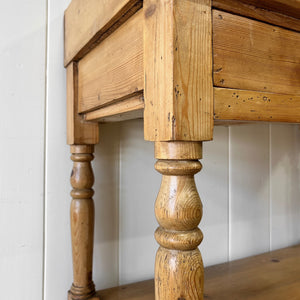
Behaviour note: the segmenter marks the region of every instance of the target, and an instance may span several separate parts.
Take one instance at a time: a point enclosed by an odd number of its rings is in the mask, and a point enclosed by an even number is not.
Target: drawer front
[[[230,88],[289,94],[300,94],[300,33],[239,16],[216,10],[213,10],[213,55],[214,61],[213,72],[214,86],[226,88]]]

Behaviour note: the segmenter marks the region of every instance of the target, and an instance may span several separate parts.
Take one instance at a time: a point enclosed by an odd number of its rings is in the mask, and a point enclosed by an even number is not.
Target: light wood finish
[[[262,21],[290,29],[300,31],[300,24],[299,19],[285,15],[281,13],[268,10],[264,8],[257,7],[250,3],[241,1],[231,0],[213,0],[213,7],[221,10],[234,13],[243,16]]]
[[[254,5],[257,7],[263,8],[277,12],[294,17],[299,19],[300,17],[300,1],[298,0],[239,0],[243,2]]]
[[[185,0],[180,1],[152,0],[145,0],[143,9],[145,20],[144,38],[145,98],[144,127],[145,139],[153,141],[186,140],[212,140],[213,120],[212,65],[211,32],[211,5],[210,0],[197,0],[193,1]]]
[[[100,291],[98,291],[97,295],[99,295],[100,299],[103,300],[154,300],[155,296],[154,295],[154,280],[146,280],[148,281],[144,281],[128,285],[124,285],[119,287],[116,287]]]
[[[299,122],[300,72],[300,38],[298,16],[300,11],[298,0],[214,0],[214,5],[232,13],[212,9],[211,0],[102,0],[73,0],[65,15],[66,27],[65,63],[68,67],[68,143],[77,145],[71,148],[74,165],[71,180],[73,188],[72,194],[71,217],[74,281],[69,294],[69,300],[126,299],[154,299],[151,290],[154,283],[143,283],[131,289],[122,288],[106,290],[96,294],[92,278],[93,232],[94,228],[93,177],[91,166],[93,146],[89,145],[98,142],[98,127],[92,121],[105,121],[136,117],[144,112],[144,131],[146,140],[155,141],[156,170],[162,174],[162,183],[155,205],[155,213],[159,226],[154,235],[160,246],[156,254],[155,271],[155,300],[166,300],[241,299],[296,299],[299,294],[299,263],[289,262],[294,271],[275,269],[279,264],[276,259],[270,264],[264,264],[263,260],[251,259],[246,263],[231,263],[208,271],[205,295],[203,289],[204,273],[202,259],[198,247],[203,237],[198,225],[202,217],[202,205],[195,184],[194,175],[201,170],[202,141],[212,139],[214,118],[220,122],[245,122],[249,120]],[[274,286],[275,294],[269,291]],[[267,267],[265,273],[260,267]],[[141,100],[144,92],[145,103]],[[213,105],[215,99],[215,116]]]
[[[213,14],[214,83],[215,86],[268,92],[292,94],[300,94],[300,33],[286,30],[281,28],[245,18],[220,11],[214,9]]]
[[[66,67],[72,60],[78,61],[81,58],[129,18],[139,9],[142,7],[142,0],[105,0],[101,1],[97,0],[73,0],[65,12],[65,55],[64,62]]]
[[[248,258],[205,268],[205,278],[204,299],[225,300],[231,300],[235,299],[242,300],[281,300],[285,299],[294,300],[298,300],[300,293],[300,246],[295,246]],[[153,280],[140,282],[97,292],[102,300],[115,300],[119,299],[126,300],[154,300],[154,284]]]
[[[143,119],[143,110],[133,110],[135,111],[130,111],[119,114],[111,115],[113,116],[104,117],[100,119],[99,120],[100,123],[106,123],[119,122],[128,120],[139,119]]]
[[[183,160],[194,160],[201,159],[202,157],[202,143],[196,142],[185,142],[177,141],[176,143],[172,142],[156,142],[155,145],[155,158],[158,159],[171,159],[178,160],[176,159]]]
[[[226,299],[230,300],[234,299],[277,300],[281,300],[285,299],[292,300],[298,300],[300,293],[300,246],[295,246],[248,258],[210,267],[205,271],[205,293],[208,299]]]
[[[143,20],[142,11],[140,11],[102,42],[98,47],[94,49],[80,61],[78,66],[79,96],[79,112],[83,112],[100,107],[109,103],[143,90],[144,83],[143,78]]]
[[[266,93],[253,91],[219,88],[214,88],[214,92],[215,104],[214,109],[215,119],[224,120],[262,121],[286,122],[293,123],[300,123],[300,95],[293,95]]]
[[[91,165],[91,161],[93,157],[94,146],[90,145],[75,145],[71,147],[71,158],[74,163],[71,178],[71,184],[73,188],[71,192],[72,199],[70,217],[71,215],[72,254],[73,252],[73,283],[68,294],[68,300],[85,300],[89,299],[98,300],[95,296],[95,287],[92,278],[93,256],[94,222],[94,203],[92,197],[94,193],[92,187],[94,183],[94,177]]]
[[[99,133],[98,124],[84,121],[83,117],[78,114],[78,76],[77,67],[76,63],[71,63],[67,68],[67,143],[71,145],[76,144],[97,144],[99,140]]]
[[[110,105],[91,112],[85,114],[85,120],[97,120],[101,121],[101,119],[119,114],[123,114],[129,112],[140,110],[144,109],[144,98],[142,93],[138,93],[140,94],[135,94],[133,97],[123,100],[117,102]]]
[[[159,159],[155,165],[156,170],[163,175],[161,186],[155,205],[155,212],[156,218],[160,226],[155,233],[155,237],[160,246],[156,254],[155,271],[155,296],[157,300],[172,299],[182,299],[199,300],[203,299],[203,265],[200,252],[197,247],[201,243],[203,236],[199,228],[197,227],[202,217],[202,205],[195,184],[194,175],[201,170],[201,163],[197,160],[181,160],[183,150],[182,143],[177,144],[180,149],[176,150],[177,142],[173,142],[172,146],[161,143],[156,143],[156,154],[165,153],[167,148],[169,152],[166,159]],[[199,143],[198,156],[201,156],[202,152],[201,143]],[[157,149],[162,146],[164,149]],[[185,150],[189,150],[188,146]]]

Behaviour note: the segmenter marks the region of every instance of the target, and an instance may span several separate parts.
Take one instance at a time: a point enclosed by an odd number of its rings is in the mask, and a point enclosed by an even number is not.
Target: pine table
[[[228,279],[232,274],[232,264],[208,272],[208,281],[204,284],[204,270],[201,255],[198,247],[203,237],[198,225],[202,216],[202,205],[194,181],[194,175],[201,170],[202,142],[213,140],[213,126],[220,124],[237,124],[247,122],[277,122],[300,123],[300,0],[82,0],[73,0],[65,12],[65,66],[67,70],[67,141],[71,148],[71,155],[74,165],[71,176],[72,191],[71,222],[74,281],[68,294],[69,300],[128,299],[152,299],[161,300],[228,299],[300,299],[300,288],[278,289],[278,270],[269,272],[274,289],[267,285],[270,294],[264,294],[265,288],[251,290],[256,284],[249,279],[249,290],[242,285],[241,294],[233,294],[239,290],[236,279],[231,289]],[[156,170],[162,174],[162,181],[155,205],[155,213],[159,226],[154,236],[160,246],[156,255],[154,289],[152,282],[130,287],[128,294],[96,293],[92,277],[92,269],[94,218],[93,187],[94,179],[91,164],[93,157],[94,145],[98,143],[99,123],[119,121],[136,118],[144,118],[144,139],[155,143]],[[299,267],[291,276],[292,269],[283,274],[295,287],[300,286]],[[238,264],[248,269],[255,262],[251,260]],[[204,291],[214,282],[213,295]],[[299,258],[294,250],[294,262],[288,265],[293,268]],[[290,293],[288,298],[279,295],[286,295],[286,290]],[[285,249],[286,256],[293,250]]]

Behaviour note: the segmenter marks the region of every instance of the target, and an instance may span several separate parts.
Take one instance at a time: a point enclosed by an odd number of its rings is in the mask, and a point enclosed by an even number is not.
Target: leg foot
[[[103,300],[96,294],[95,294],[92,296],[88,296],[88,298],[76,298],[76,296],[74,296],[71,292],[70,290],[68,293],[68,300],[79,300],[77,299],[84,300]]]

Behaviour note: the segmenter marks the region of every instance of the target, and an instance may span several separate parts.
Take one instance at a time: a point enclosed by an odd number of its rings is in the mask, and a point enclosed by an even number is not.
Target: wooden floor
[[[300,300],[300,245],[244,259],[209,267],[205,269],[205,295],[204,299],[223,300],[245,300],[249,299],[262,300]],[[118,287],[97,292],[103,300],[114,300],[118,299],[127,300],[131,299],[138,300],[142,299],[147,300],[154,300],[154,284],[153,280]]]

